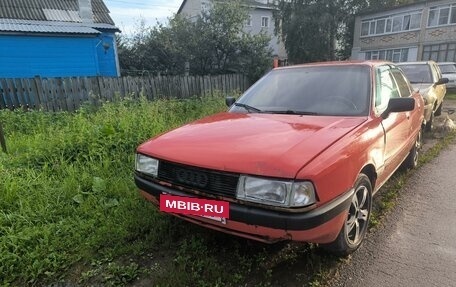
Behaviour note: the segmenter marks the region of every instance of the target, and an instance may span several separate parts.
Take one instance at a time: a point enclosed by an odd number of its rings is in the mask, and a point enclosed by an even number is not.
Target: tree
[[[149,29],[144,37],[135,37],[128,46],[121,42],[120,62],[123,68],[142,70],[171,74],[182,74],[185,70],[185,63],[189,63],[190,73],[200,75],[233,72],[244,72],[253,80],[257,79],[271,66],[272,58],[272,52],[269,46],[270,38],[263,34],[251,35],[242,30],[248,15],[247,8],[239,1],[227,1],[225,2],[214,2],[210,10],[191,20],[180,15],[176,15],[170,19],[168,25],[159,24],[153,28]],[[141,32],[145,30],[143,26]]]
[[[340,59],[345,59],[350,56],[353,39],[354,26],[356,13],[368,9],[382,9],[408,3],[416,2],[418,0],[382,0],[378,1],[370,0],[280,0],[274,18],[276,25],[276,33],[282,37],[291,63],[300,63]]]

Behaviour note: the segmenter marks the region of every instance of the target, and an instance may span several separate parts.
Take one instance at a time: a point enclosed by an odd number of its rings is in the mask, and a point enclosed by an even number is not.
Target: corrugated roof
[[[100,34],[100,32],[90,27],[79,25],[65,25],[69,23],[55,22],[47,22],[28,20],[29,21],[19,20],[19,21],[12,19],[0,19],[0,31],[5,32],[12,32],[35,33],[43,33],[76,34]]]
[[[75,22],[74,13],[79,14],[79,4],[78,0],[0,0],[0,18],[13,19],[34,20],[41,21],[45,20],[52,21],[68,21]],[[95,23],[102,23],[114,25],[113,21],[109,14],[110,12],[102,0],[91,0],[92,5],[93,19]],[[79,21],[75,21],[80,23],[80,16]]]
[[[100,34],[100,31],[95,29],[107,29],[116,30],[117,28],[113,25],[102,23],[78,23],[74,22],[52,21],[18,20],[20,19],[0,19],[0,32],[17,32],[44,33],[89,34]]]

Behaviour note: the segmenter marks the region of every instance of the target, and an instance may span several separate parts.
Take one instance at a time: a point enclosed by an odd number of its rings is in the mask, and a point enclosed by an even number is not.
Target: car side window
[[[391,71],[391,72],[394,77],[396,81],[397,86],[399,90],[401,98],[402,97],[408,97],[412,94],[412,90],[411,87],[401,71],[397,68],[393,68]]]
[[[378,113],[382,112],[387,108],[390,98],[396,98],[400,97],[396,83],[388,67],[380,67],[376,72],[376,89],[375,108]]]

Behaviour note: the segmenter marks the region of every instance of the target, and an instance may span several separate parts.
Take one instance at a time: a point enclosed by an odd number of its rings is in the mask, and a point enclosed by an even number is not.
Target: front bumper
[[[341,229],[354,193],[352,189],[328,203],[324,205],[309,211],[300,213],[292,212],[287,212],[272,210],[246,205],[240,203],[230,202],[230,216],[225,223],[216,222],[199,216],[183,215],[173,214],[173,215],[203,226],[239,236],[266,242],[273,242],[283,240],[288,240],[303,241],[317,243],[328,243],[334,241]],[[179,196],[196,196],[175,189],[152,182],[135,174],[135,182],[144,197],[153,203],[158,206],[161,194],[169,194]]]

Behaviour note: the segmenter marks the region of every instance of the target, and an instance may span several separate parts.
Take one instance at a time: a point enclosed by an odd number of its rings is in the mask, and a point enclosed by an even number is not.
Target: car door
[[[396,169],[404,159],[404,150],[406,149],[408,141],[407,140],[410,135],[410,114],[405,112],[399,113],[391,113],[387,118],[382,120],[382,125],[384,130],[385,140],[384,158],[385,176],[387,176],[396,170]],[[399,88],[393,75],[393,71],[389,65],[386,65],[376,68],[376,83],[375,106],[375,113],[379,116],[385,111],[388,105],[389,99],[394,98],[401,97],[401,93]],[[406,89],[402,87],[405,93]],[[406,96],[410,96],[410,92]]]

